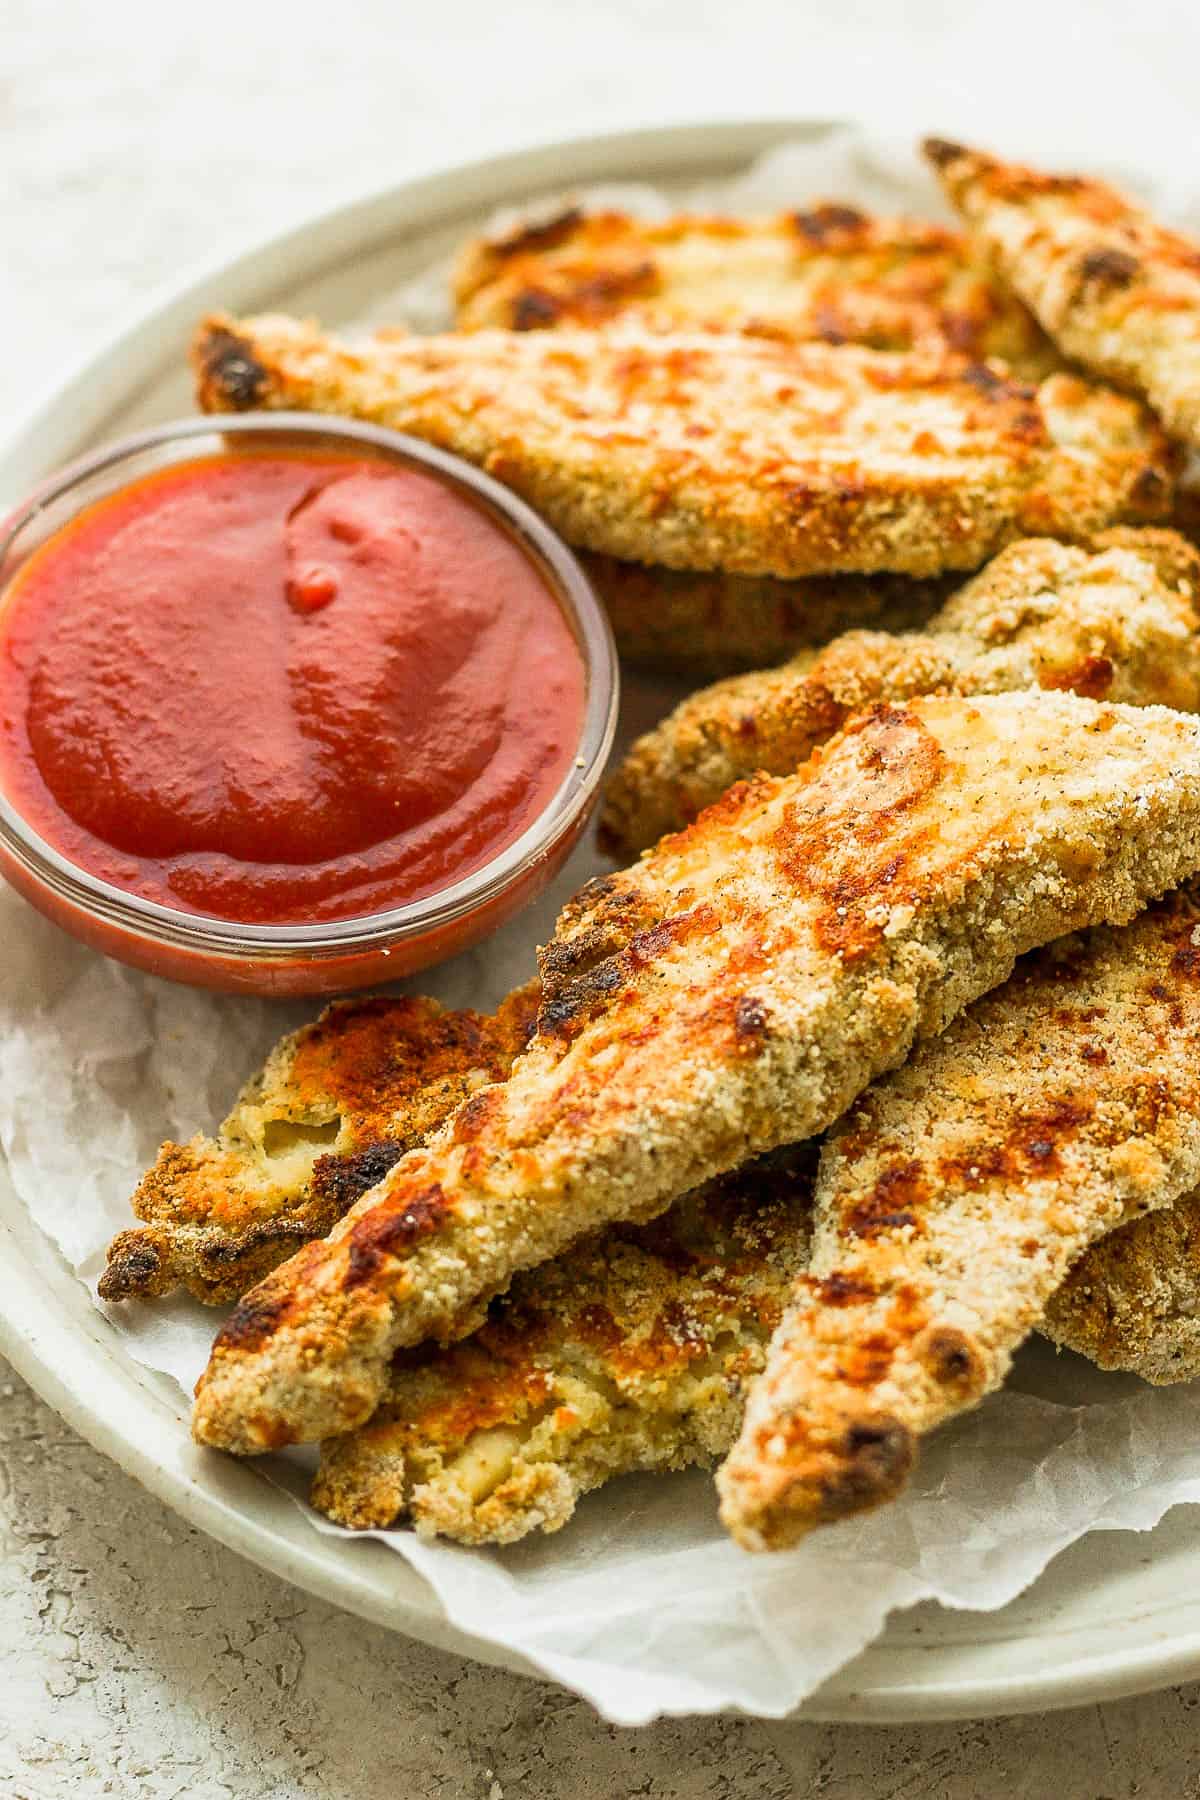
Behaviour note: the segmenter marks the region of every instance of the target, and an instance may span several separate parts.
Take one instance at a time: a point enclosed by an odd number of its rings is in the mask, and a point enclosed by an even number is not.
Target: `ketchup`
[[[483,509],[437,478],[379,458],[276,452],[215,455],[159,470],[93,505],[31,555],[10,586],[0,620],[0,789],[32,828],[75,865],[125,890],[172,908],[247,923],[317,922],[364,915],[438,892],[478,868],[528,828],[559,787],[576,757],[584,710],[583,658],[552,591],[530,558]]]

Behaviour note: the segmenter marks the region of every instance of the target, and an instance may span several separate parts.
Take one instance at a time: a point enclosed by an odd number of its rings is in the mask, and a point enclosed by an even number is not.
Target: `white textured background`
[[[624,0],[483,4],[481,0],[326,0],[326,4],[158,0],[0,0],[0,425],[152,288],[187,266],[358,188],[543,137],[712,116],[858,116],[925,129],[1104,152],[1119,161],[1194,157],[1200,7],[1157,0],[900,1]],[[850,1800],[1199,1800],[1200,1686],[1056,1717],[905,1730],[689,1721],[618,1733],[560,1692],[416,1647],[304,1597],[189,1530],[71,1433],[0,1364],[0,1800],[176,1800],[780,1800],[793,1795]]]

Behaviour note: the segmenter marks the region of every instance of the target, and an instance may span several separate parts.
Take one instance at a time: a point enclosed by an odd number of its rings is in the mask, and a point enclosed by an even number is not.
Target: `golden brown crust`
[[[812,1259],[750,1401],[742,1436],[719,1478],[725,1519],[748,1548],[782,1548],[817,1524],[881,1504],[903,1484],[918,1438],[1002,1383],[1014,1353],[1085,1248],[1130,1218],[1172,1203],[1200,1179],[1200,907],[1185,889],[1122,930],[1098,929],[1027,958],[1006,988],[978,1002],[937,1041],[866,1093],[832,1132],[824,1148],[815,1191]]]
[[[422,1534],[448,1536],[467,1543],[512,1542],[534,1529],[556,1530],[568,1520],[580,1496],[619,1474],[711,1462],[728,1448],[740,1421],[746,1387],[757,1375],[793,1279],[806,1266],[814,1147],[807,1146],[746,1166],[687,1196],[648,1227],[618,1226],[515,1280],[507,1295],[493,1303],[483,1328],[457,1346],[400,1353],[381,1405],[365,1426],[323,1444],[313,1503],[345,1527],[385,1527],[404,1517]]]
[[[1189,1381],[1200,1375],[1200,1190],[1195,1190],[1167,1209],[1130,1222],[1085,1252],[1049,1304],[1039,1329],[1058,1345],[1082,1353],[1104,1370],[1129,1371],[1158,1386]]]
[[[937,139],[925,146],[949,196],[1004,275],[1066,356],[1147,399],[1173,434],[1200,445],[1200,242],[1164,227],[1105,183],[1080,177],[1048,175]]]
[[[619,319],[649,331],[735,330],[786,341],[814,340],[892,350],[939,346],[978,359],[999,358],[1024,378],[1041,379],[1054,365],[1054,352],[1026,307],[1004,288],[962,234],[923,220],[873,217],[842,203],[826,202],[766,219],[687,214],[649,222],[617,211],[586,212],[577,208],[465,245],[454,278],[460,330],[604,327]]]
[[[780,775],[794,768],[850,718],[873,704],[937,692],[971,695],[1040,686],[1136,704],[1164,704],[1186,711],[1200,710],[1200,624],[1194,602],[1200,591],[1200,556],[1172,533],[1125,531],[1112,544],[1102,537],[1094,553],[1050,540],[1026,540],[1005,550],[920,632],[890,636],[865,631],[844,635],[816,654],[804,651],[782,668],[729,680],[687,698],[663,722],[636,742],[607,784],[600,824],[601,844],[622,861],[687,823],[734,782],[761,770]]]
[[[676,571],[583,553],[584,568],[608,614],[620,656],[626,664],[651,672],[705,679],[772,666],[805,648],[824,644],[844,630],[869,626],[882,631],[910,630],[923,625],[947,597],[949,580],[918,582],[902,576],[837,576],[795,581],[698,571]]]
[[[362,1423],[378,1402],[396,1348],[460,1330],[465,1309],[606,1221],[651,1218],[680,1194],[749,1157],[823,1130],[870,1080],[1010,971],[1015,956],[1071,927],[1131,917],[1146,900],[1200,866],[1200,725],[1175,713],[1101,705],[1066,694],[1027,693],[966,700],[924,699],[862,719],[791,777],[745,784],[634,868],[590,884],[565,911],[542,961],[543,997],[537,1035],[506,1083],[476,1093],[423,1149],[412,1151],[334,1229],[247,1295],[220,1336],[198,1389],[194,1428],[199,1439],[241,1453],[331,1435]]]
[[[538,985],[532,982],[509,997],[494,1015],[448,1010],[425,998],[370,999],[335,1003],[315,1022],[281,1041],[260,1073],[248,1083],[215,1139],[197,1135],[186,1145],[166,1142],[133,1197],[132,1207],[145,1226],[120,1233],[110,1246],[98,1290],[107,1301],[168,1294],[181,1286],[209,1304],[236,1299],[304,1243],[324,1236],[359,1196],[373,1186],[404,1152],[419,1143],[477,1088],[504,1077],[531,1034],[538,1004]]]
[[[1079,538],[1122,520],[1153,522],[1169,510],[1175,465],[1164,436],[1145,409],[1069,374],[1053,374],[1034,391],[1011,381],[998,367],[942,354],[893,354],[819,344],[786,345],[735,335],[489,331],[461,336],[378,338],[358,349],[282,315],[236,321],[218,316],[204,322],[192,347],[200,404],[209,411],[286,408],[353,415],[415,434],[478,464],[527,499],[576,547],[655,565],[787,578],[884,570],[921,577],[976,567],[1008,541],[1031,532]]]

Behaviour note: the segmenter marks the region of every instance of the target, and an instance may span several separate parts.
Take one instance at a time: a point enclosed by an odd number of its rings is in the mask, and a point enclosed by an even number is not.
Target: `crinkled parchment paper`
[[[408,1532],[377,1533],[425,1577],[452,1621],[483,1639],[514,1649],[621,1723],[641,1723],[661,1711],[705,1711],[734,1706],[767,1716],[784,1714],[872,1640],[892,1609],[933,1597],[955,1608],[994,1609],[1012,1599],[1067,1545],[1093,1529],[1148,1529],[1172,1504],[1200,1499],[1200,1390],[1152,1390],[1126,1378],[1103,1378],[1042,1348],[1024,1354],[1011,1386],[931,1442],[909,1494],[887,1511],[824,1531],[787,1556],[759,1559],[736,1550],[718,1528],[710,1477],[628,1478],[591,1497],[561,1534],[494,1553],[419,1542]],[[128,1194],[161,1140],[213,1126],[272,1041],[313,1009],[219,998],[162,983],[101,959],[62,936],[6,891],[0,891],[0,1142],[19,1193],[79,1276],[94,1288],[108,1237],[129,1222]],[[848,136],[834,144],[777,151],[723,196],[732,207],[767,209],[836,194],[891,208],[941,209],[908,152]],[[528,973],[560,900],[599,866],[586,846],[547,897],[482,948],[430,974],[422,984],[449,1003],[488,1006]],[[133,1356],[191,1387],[220,1315],[188,1301],[105,1310]],[[373,315],[435,326],[444,301],[439,268],[431,277],[374,308]],[[629,682],[625,731],[642,727],[675,698],[665,687]],[[265,1465],[304,1505],[305,1471],[299,1456]],[[620,189],[614,197],[651,208],[663,202],[648,189]],[[311,1513],[315,1530],[337,1530]]]

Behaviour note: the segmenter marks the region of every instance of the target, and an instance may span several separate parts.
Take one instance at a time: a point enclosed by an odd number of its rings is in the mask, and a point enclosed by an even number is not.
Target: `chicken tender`
[[[219,1337],[198,1388],[193,1430],[201,1441],[244,1453],[337,1434],[364,1422],[383,1395],[394,1351],[430,1337],[453,1339],[481,1300],[606,1222],[648,1220],[685,1192],[754,1156],[823,1131],[874,1076],[900,1062],[918,1036],[936,1034],[973,998],[1006,978],[1017,955],[1073,927],[1131,918],[1148,899],[1200,868],[1200,724],[1173,712],[1098,704],[1067,694],[922,699],[863,718],[792,776],[746,783],[633,868],[589,885],[566,910],[541,961],[543,993],[537,1033],[507,1081],[476,1093],[423,1148],[409,1152],[321,1243],[310,1245],[244,1297]]]
[[[215,1139],[198,1135],[185,1145],[166,1143],[133,1197],[133,1210],[146,1226],[121,1232],[112,1242],[98,1290],[107,1301],[168,1294],[181,1286],[209,1304],[235,1299],[307,1241],[324,1236],[355,1200],[478,1088],[504,1077],[532,1033],[538,1001],[536,982],[513,993],[493,1016],[449,1011],[427,998],[368,999],[333,1004],[317,1021],[282,1040],[260,1073],[247,1084]]]
[[[1200,446],[1200,241],[1167,228],[1104,182],[1080,177],[1043,174],[940,139],[929,139],[924,148],[950,198],[1012,289],[1027,303],[1065,356],[1146,399],[1174,436]]]
[[[828,1137],[815,1186],[811,1273],[802,1277],[748,1406],[742,1434],[718,1478],[724,1520],[748,1549],[784,1548],[810,1528],[889,1501],[908,1479],[919,1437],[1002,1384],[1014,1353],[1085,1248],[1126,1221],[1176,1201],[1200,1180],[1200,904],[1184,889],[1122,930],[1098,929],[1031,956],[1003,990],[979,1002],[940,1038],[863,1096]]]
[[[669,831],[683,827],[734,782],[760,769],[779,774],[792,770],[853,715],[882,700],[900,701],[932,692],[976,694],[1043,686],[1138,704],[1161,703],[1186,711],[1200,710],[1200,638],[1195,600],[1200,591],[1200,555],[1172,532],[1128,532],[1094,553],[1048,540],[1025,540],[1003,552],[931,621],[927,631],[891,636],[861,630],[841,637],[817,653],[804,651],[779,670],[744,675],[691,696],[633,747],[608,782],[600,824],[601,843],[615,857],[625,861]]]
[[[1140,1217],[1108,1236],[1081,1257],[1049,1304],[1039,1329],[1059,1346],[1077,1351],[1105,1370],[1129,1371],[1156,1385],[1168,1385],[1200,1377],[1200,1186],[1165,1210]]]
[[[358,1430],[324,1442],[312,1502],[345,1527],[385,1527],[405,1517],[421,1535],[446,1535],[465,1543],[511,1542],[536,1529],[555,1531],[569,1519],[581,1495],[623,1472],[672,1470],[715,1460],[730,1446],[740,1422],[746,1386],[757,1375],[792,1282],[806,1264],[814,1148],[809,1145],[747,1166],[687,1196],[650,1226],[616,1226],[540,1268],[520,1274],[471,1339],[445,1350],[400,1352],[378,1411]]]
[[[575,205],[470,242],[459,257],[454,284],[460,330],[498,327],[516,330],[605,326],[618,319],[651,331],[738,330],[785,341],[820,340],[890,350],[940,346],[979,359],[1000,358],[1022,377],[1039,379],[1055,365],[1055,353],[1026,307],[993,276],[986,259],[961,234],[924,220],[873,217],[844,203],[826,202],[766,219],[684,214],[649,222],[618,211],[585,211]]]
[[[286,408],[351,415],[414,434],[474,462],[524,497],[575,547],[663,567],[785,577],[888,571],[920,577],[976,567],[1005,543],[1033,531],[1078,538],[1118,522],[1152,522],[1170,510],[1175,461],[1156,422],[1135,402],[1069,374],[1054,374],[1033,391],[991,366],[940,353],[899,354],[717,334],[484,332],[423,338],[387,336],[356,347],[283,316],[238,321],[217,316],[203,323],[193,347],[199,402],[209,412]]]
[[[918,582],[901,576],[839,576],[796,581],[728,575],[717,572],[675,571],[584,553],[580,560],[609,617],[620,656],[627,665],[670,676],[689,676],[698,680],[767,667],[789,658],[802,648],[823,645],[843,631],[862,626],[892,632],[921,627],[947,598],[948,580]]]

